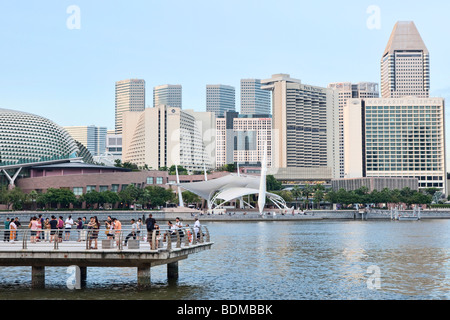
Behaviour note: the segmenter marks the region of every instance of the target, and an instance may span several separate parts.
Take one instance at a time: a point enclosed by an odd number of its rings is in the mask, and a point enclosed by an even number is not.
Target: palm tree
[[[306,184],[303,189],[302,193],[306,200],[305,202],[307,207],[305,208],[308,209],[309,207],[309,197],[312,195],[313,191],[314,191],[312,186],[308,184]]]

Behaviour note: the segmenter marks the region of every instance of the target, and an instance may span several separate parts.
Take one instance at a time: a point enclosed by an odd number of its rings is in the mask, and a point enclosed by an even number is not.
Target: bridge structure
[[[175,230],[163,229],[149,233],[133,233],[131,229],[123,229],[115,232],[113,236],[106,234],[105,230],[73,230],[67,235],[63,229],[50,233],[45,230],[32,231],[28,229],[8,230],[0,230],[0,266],[31,266],[31,288],[36,289],[45,289],[45,267],[75,267],[79,288],[87,287],[87,267],[137,267],[137,283],[139,288],[149,288],[151,284],[151,268],[156,266],[167,265],[167,272],[168,280],[177,280],[179,276],[178,267],[178,261],[186,259],[190,255],[210,249],[213,244],[210,239],[209,230],[205,225],[197,229],[186,227]]]

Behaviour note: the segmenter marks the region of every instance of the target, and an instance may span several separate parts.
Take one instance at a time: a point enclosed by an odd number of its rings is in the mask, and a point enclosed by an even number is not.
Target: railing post
[[[192,238],[193,236],[192,240],[193,238],[192,242],[192,245],[196,245],[197,243],[197,236],[194,229],[192,228],[190,228],[192,232]]]
[[[151,250],[157,250],[158,248],[156,246],[156,229],[152,230],[152,235],[150,244],[151,246]]]
[[[176,248],[181,248],[181,239],[179,231],[179,229],[176,229],[176,235],[177,239]]]
[[[171,239],[170,232],[168,231],[166,231],[167,243],[167,250],[171,250],[172,249],[171,246]]]
[[[203,243],[204,242],[203,235],[202,227],[199,227],[200,237],[200,243]]]
[[[88,229],[86,233],[86,250],[90,250],[90,248],[89,244],[91,236],[92,230],[93,229]]]
[[[185,240],[185,246],[188,247],[190,243],[189,239],[189,235],[188,230],[190,229],[185,229],[187,228],[183,229],[184,234],[186,239]]]
[[[210,240],[210,234],[208,229],[205,225],[204,227],[206,235],[206,242],[208,242],[209,244]]]
[[[27,241],[26,241],[28,230],[24,230],[23,241],[22,247],[23,249],[27,249]]]

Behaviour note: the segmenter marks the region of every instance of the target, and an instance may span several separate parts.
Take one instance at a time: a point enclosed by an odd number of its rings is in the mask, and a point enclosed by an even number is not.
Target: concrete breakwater
[[[205,214],[189,212],[171,212],[149,211],[142,210],[134,211],[112,211],[108,210],[90,211],[28,211],[0,212],[0,218],[1,222],[5,221],[7,217],[18,217],[23,226],[27,225],[31,217],[41,214],[45,218],[50,218],[53,214],[57,217],[62,216],[65,220],[70,214],[75,221],[79,217],[85,217],[88,219],[92,216],[96,216],[101,223],[109,216],[117,218],[126,226],[132,218],[136,220],[140,218],[144,221],[148,216],[150,212],[159,224],[166,224],[169,220],[174,222],[177,216],[183,221],[193,223],[196,215],[201,222],[239,222],[246,221],[250,222],[269,221],[306,221],[329,220],[362,220],[362,214],[357,211],[352,210],[346,211],[341,210],[337,211],[328,210],[314,211],[307,211],[303,214],[287,214],[283,215],[279,214],[273,214],[261,216],[256,212],[248,212],[245,214],[242,212],[234,212],[223,214]],[[421,212],[421,219],[450,219],[450,210],[425,210]],[[391,220],[390,210],[385,212],[369,213],[364,215],[364,220]],[[4,227],[2,222],[0,227]],[[412,214],[412,210],[408,213]]]

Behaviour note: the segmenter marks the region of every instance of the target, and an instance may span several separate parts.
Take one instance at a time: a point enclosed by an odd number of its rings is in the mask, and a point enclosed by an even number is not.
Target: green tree
[[[169,175],[176,175],[176,168],[179,168],[178,169],[178,174],[181,175],[188,175],[188,171],[183,166],[179,165],[176,167],[174,166],[176,165],[172,165],[168,170],[169,171]]]
[[[150,204],[152,208],[154,208],[158,206],[164,206],[167,202],[172,202],[176,199],[176,195],[171,188],[167,189],[157,186],[148,186],[144,188],[148,191],[145,192],[146,198]]]
[[[183,201],[186,205],[193,204],[198,204],[202,202],[202,201],[201,197],[192,192],[188,191],[183,191],[182,194]]]
[[[266,187],[267,191],[278,191],[282,190],[282,183],[276,179],[273,175],[267,175],[266,178]]]

